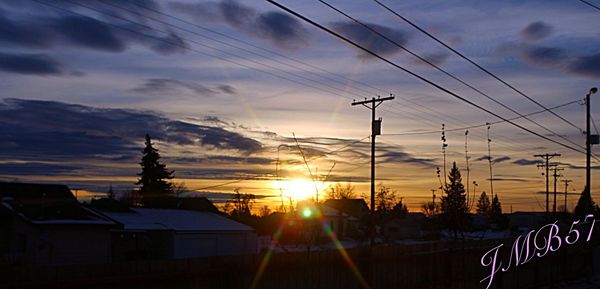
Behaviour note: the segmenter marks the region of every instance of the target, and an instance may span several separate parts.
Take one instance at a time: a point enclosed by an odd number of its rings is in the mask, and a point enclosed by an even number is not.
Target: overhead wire
[[[540,107],[547,110],[547,107],[534,99],[517,88],[490,71],[469,58],[460,52],[450,46],[438,38],[408,19],[389,7],[382,3],[378,0],[372,0],[386,10],[390,12],[430,38],[432,39],[463,59],[467,61],[479,69],[503,84],[520,95],[524,97]],[[576,125],[571,122],[563,117],[555,113],[550,110],[548,110],[551,114],[560,119],[564,122],[575,128],[581,132],[584,131]]]

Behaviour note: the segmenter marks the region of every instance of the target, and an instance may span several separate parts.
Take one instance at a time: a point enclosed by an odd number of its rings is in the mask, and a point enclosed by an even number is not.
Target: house
[[[334,209],[346,215],[343,231],[344,232],[343,236],[354,238],[360,238],[365,235],[366,225],[366,220],[370,212],[369,208],[363,199],[327,199],[322,206]]]
[[[67,186],[61,185],[36,184],[0,182],[0,263],[9,264],[48,265],[79,264],[105,263],[111,262],[111,230],[118,227],[117,223],[81,205],[76,199]]]
[[[186,210],[145,208],[127,208],[127,210],[97,210],[104,216],[122,225],[122,229],[113,230],[112,240],[113,246],[113,254],[115,262],[139,259],[177,259],[213,256],[235,255],[256,253],[258,248],[256,234],[252,228],[234,221],[215,213]]]
[[[407,213],[405,217],[399,218],[394,218],[386,222],[383,226],[384,236],[387,238],[395,240],[408,239],[419,239],[423,238],[424,234],[422,228],[423,225],[426,220],[426,216],[422,213]]]

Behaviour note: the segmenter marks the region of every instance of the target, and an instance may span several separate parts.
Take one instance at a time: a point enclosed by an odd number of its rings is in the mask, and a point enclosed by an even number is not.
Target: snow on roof
[[[104,215],[124,225],[124,230],[168,230],[194,232],[197,231],[253,231],[253,229],[247,226],[214,213],[193,211],[184,210],[168,209],[130,208],[131,212],[117,212],[101,211]]]

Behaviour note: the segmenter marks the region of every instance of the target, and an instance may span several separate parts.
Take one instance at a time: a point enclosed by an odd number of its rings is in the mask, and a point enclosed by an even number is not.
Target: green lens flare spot
[[[303,217],[306,218],[310,218],[313,214],[312,210],[309,208],[304,208],[302,212]]]

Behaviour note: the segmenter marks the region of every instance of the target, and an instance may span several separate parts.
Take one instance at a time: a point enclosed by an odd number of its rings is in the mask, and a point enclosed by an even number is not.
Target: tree
[[[390,189],[392,188],[387,187],[382,184],[378,184],[378,189],[375,193],[375,204],[376,210],[382,213],[390,212],[395,204],[397,199],[396,192]]]
[[[455,236],[458,231],[462,232],[466,227],[468,208],[466,200],[466,193],[462,181],[460,171],[457,167],[455,161],[448,175],[448,182],[444,187],[445,194],[442,198],[441,205],[441,210],[446,223],[447,227],[454,232]]]
[[[145,140],[145,147],[142,152],[143,155],[140,164],[142,169],[140,173],[138,174],[139,178],[136,185],[140,185],[139,191],[144,205],[149,207],[160,206],[161,201],[169,197],[173,192],[173,185],[169,180],[173,178],[173,171],[167,170],[166,165],[161,163],[159,151],[154,147],[150,136],[146,133]]]
[[[584,218],[587,214],[591,214],[595,211],[597,207],[591,197],[590,192],[588,187],[586,186],[582,192],[577,204],[574,210],[574,214],[576,218]]]
[[[422,203],[421,207],[421,211],[428,217],[431,217],[439,213],[440,209],[440,207],[439,203],[427,202],[423,203]]]
[[[346,183],[345,187],[344,185],[343,187],[341,183],[337,182],[334,186],[330,185],[327,190],[326,194],[329,199],[353,199],[357,197],[355,190],[355,187],[350,184],[352,183]]]
[[[264,206],[260,208],[259,212],[259,216],[264,218],[265,217],[269,216],[271,213],[271,212],[270,208],[266,205],[264,205]]]
[[[226,212],[231,216],[239,219],[245,217],[250,217],[251,215],[252,208],[256,198],[254,194],[244,193],[240,192],[240,188],[235,188],[234,193],[232,198],[226,202],[225,207]]]
[[[476,208],[477,214],[486,216],[489,214],[490,210],[490,206],[491,206],[489,198],[485,192],[482,192],[479,199],[477,203],[477,210]]]
[[[402,197],[399,202],[393,207],[392,211],[392,215],[396,217],[405,218],[409,211],[407,206],[403,202]]]
[[[507,221],[502,212],[502,209],[501,204],[498,198],[498,195],[496,194],[493,199],[490,207],[489,216],[491,223],[495,223],[498,227],[503,228],[507,225]]]

